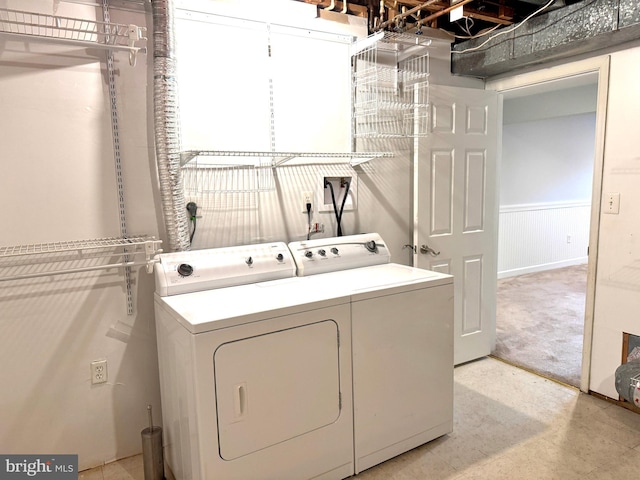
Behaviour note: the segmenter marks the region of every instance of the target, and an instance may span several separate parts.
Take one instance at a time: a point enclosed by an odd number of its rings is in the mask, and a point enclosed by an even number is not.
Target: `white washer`
[[[391,263],[388,248],[377,233],[343,237],[290,243],[289,247],[296,261],[299,275],[304,275],[308,291],[333,291],[333,295],[348,294],[351,300],[355,474],[452,431],[453,417],[453,276]]]
[[[155,303],[164,432],[165,458],[177,479],[342,479],[354,473],[350,310],[349,295],[306,289],[306,283],[294,277],[295,264],[285,243],[269,244],[166,254],[160,255],[156,271]]]

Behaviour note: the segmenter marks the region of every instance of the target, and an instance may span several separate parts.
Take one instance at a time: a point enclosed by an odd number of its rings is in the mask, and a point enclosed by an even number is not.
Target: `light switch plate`
[[[603,206],[603,210],[605,214],[619,214],[620,204],[620,193],[606,193],[603,200],[604,205]]]

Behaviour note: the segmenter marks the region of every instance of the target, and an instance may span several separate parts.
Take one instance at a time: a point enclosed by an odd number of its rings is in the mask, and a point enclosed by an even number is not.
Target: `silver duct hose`
[[[183,251],[189,249],[189,228],[181,175],[180,156],[181,147],[178,96],[178,87],[176,73],[175,44],[173,21],[173,0],[152,0],[153,23],[154,119],[156,157],[164,219],[171,251]]]

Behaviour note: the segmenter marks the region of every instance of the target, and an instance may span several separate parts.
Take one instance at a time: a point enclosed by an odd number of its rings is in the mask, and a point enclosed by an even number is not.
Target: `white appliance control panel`
[[[305,276],[382,264],[390,263],[390,252],[381,237],[376,233],[363,234],[295,242],[289,243],[289,248],[292,253],[296,263],[298,276]]]
[[[156,291],[160,296],[167,296],[272,280],[296,276],[296,266],[290,251],[284,242],[250,245],[161,254],[157,256],[158,262],[155,267]]]

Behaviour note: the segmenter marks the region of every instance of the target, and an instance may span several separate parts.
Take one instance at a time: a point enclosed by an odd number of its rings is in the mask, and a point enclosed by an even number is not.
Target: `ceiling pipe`
[[[331,0],[331,2],[329,6],[324,8],[324,10],[330,11],[334,9],[336,4],[335,5],[335,0]]]
[[[348,2],[347,0],[343,0],[343,7],[341,13],[346,14],[348,9]]]
[[[377,26],[376,30],[380,30],[409,16],[416,12],[420,11],[428,6],[438,2],[439,0],[429,0],[419,5],[396,16],[386,21],[381,23]],[[381,6],[381,11],[380,15],[384,14],[384,0],[381,0],[380,4]],[[472,0],[468,0],[464,3],[467,3]]]
[[[441,16],[459,7],[471,2],[472,0],[461,0],[456,3],[446,8],[424,18],[418,21],[415,25],[416,27],[420,27],[420,26]]]

